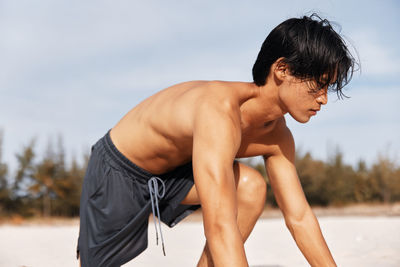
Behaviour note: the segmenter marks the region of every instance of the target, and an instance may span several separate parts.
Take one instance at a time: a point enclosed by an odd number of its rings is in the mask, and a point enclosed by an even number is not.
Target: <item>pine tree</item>
[[[8,182],[7,177],[8,171],[8,167],[6,163],[3,163],[2,154],[3,135],[3,131],[0,131],[0,215],[9,213],[8,212],[9,208],[10,204],[10,191],[8,187]]]

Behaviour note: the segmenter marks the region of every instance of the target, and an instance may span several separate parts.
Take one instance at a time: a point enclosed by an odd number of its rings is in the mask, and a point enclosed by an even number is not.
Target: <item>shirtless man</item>
[[[140,254],[147,246],[147,227],[150,213],[159,217],[154,222],[164,250],[164,244],[159,219],[171,227],[201,205],[206,241],[198,266],[248,266],[244,245],[264,207],[266,195],[266,184],[263,178],[256,170],[237,162],[235,158],[263,156],[270,183],[289,230],[302,253],[312,266],[336,266],[322,234],[318,222],[305,197],[294,166],[295,148],[293,137],[285,122],[284,115],[288,112],[297,122],[306,123],[327,103],[328,88],[341,94],[341,90],[351,79],[355,62],[344,42],[327,21],[314,16],[284,21],[271,32],[263,44],[253,68],[253,82],[196,81],[186,82],[169,87],[148,98],[128,112],[107,134],[94,145],[84,181],[81,200],[79,249],[82,266],[120,266]]]

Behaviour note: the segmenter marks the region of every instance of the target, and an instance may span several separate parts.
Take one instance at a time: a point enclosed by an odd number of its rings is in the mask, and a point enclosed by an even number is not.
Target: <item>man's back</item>
[[[240,113],[240,106],[256,94],[250,83],[211,81],[193,81],[175,85],[159,92],[143,101],[129,112],[124,117],[111,131],[111,137],[117,148],[127,157],[141,167],[153,173],[163,173],[187,162],[192,160],[193,132],[195,114],[201,105],[208,105],[210,110],[226,108],[226,113]],[[211,123],[214,117],[210,116]]]

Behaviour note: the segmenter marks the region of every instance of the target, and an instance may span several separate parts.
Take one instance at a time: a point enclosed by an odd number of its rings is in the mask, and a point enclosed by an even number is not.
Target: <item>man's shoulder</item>
[[[195,89],[199,90],[196,92],[198,108],[200,109],[210,109],[213,111],[227,113],[235,112],[239,110],[239,105],[240,101],[239,96],[237,90],[237,85],[233,82],[228,82],[215,80],[213,81],[206,81],[197,85]]]

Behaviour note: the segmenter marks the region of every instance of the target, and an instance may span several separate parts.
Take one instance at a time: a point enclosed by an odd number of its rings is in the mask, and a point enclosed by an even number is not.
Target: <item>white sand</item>
[[[319,219],[321,227],[333,254],[339,266],[388,267],[400,266],[400,217],[323,217]],[[62,267],[79,266],[75,256],[75,249],[78,232],[78,224],[69,225],[30,225],[18,226],[4,225],[0,226],[0,267]],[[125,265],[125,267],[194,266],[199,256],[204,242],[202,223],[189,221],[182,223],[171,229],[166,226],[162,225],[166,247],[167,257],[163,257],[161,247],[155,245],[154,225],[150,222],[149,229],[149,248],[133,261]],[[251,266],[263,267],[282,266],[308,266],[286,228],[282,219],[278,218],[263,219],[258,222],[246,245],[248,260]]]

